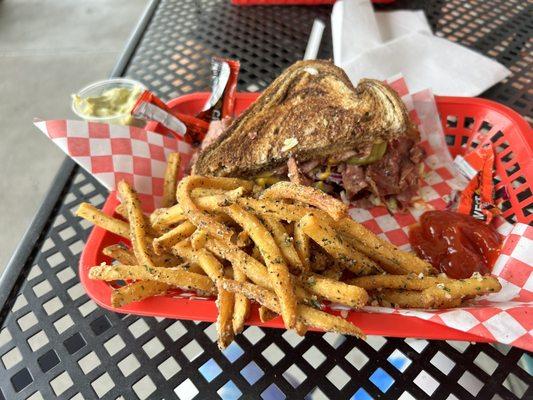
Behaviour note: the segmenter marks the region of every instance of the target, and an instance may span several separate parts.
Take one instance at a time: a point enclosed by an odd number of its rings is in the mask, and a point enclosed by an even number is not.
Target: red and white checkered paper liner
[[[193,150],[187,143],[138,128],[65,120],[35,121],[36,126],[85,169],[91,173],[109,190],[114,190],[118,181],[124,179],[136,188],[147,212],[157,206],[161,197],[166,156],[171,152],[180,151],[185,168]],[[446,311],[397,310],[383,307],[365,307],[367,312],[396,313],[417,317],[499,342],[533,350],[533,319],[530,314],[533,304],[533,228],[523,224],[512,226],[502,219],[495,219],[500,231],[506,238],[502,252],[492,272],[499,278],[502,285],[502,292],[483,297],[462,308]],[[403,249],[409,250],[408,229],[426,209],[445,209],[457,191],[463,190],[467,182],[458,172],[447,149],[434,97],[429,89],[412,94],[401,75],[388,80],[389,84],[397,91],[406,105],[412,119],[417,124],[422,136],[422,144],[427,154],[420,192],[424,205],[411,208],[405,213],[390,214],[384,207],[374,207],[370,209],[350,208],[350,215],[372,231]]]
[[[189,162],[192,149],[188,143],[156,133],[144,130],[136,127],[104,124],[71,120],[34,121],[37,127],[82,167],[90,173],[110,191],[115,190],[119,181],[125,180],[135,188],[146,212],[151,211],[159,205],[163,192],[163,181],[167,157],[169,153],[180,151],[182,158],[182,173]]]

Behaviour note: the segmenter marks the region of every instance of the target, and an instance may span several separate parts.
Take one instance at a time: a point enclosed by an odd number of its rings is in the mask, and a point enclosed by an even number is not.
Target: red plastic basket
[[[463,153],[468,146],[473,145],[472,136],[474,132],[482,132],[492,138],[497,154],[496,167],[499,181],[497,191],[505,217],[529,224],[533,222],[533,197],[531,191],[533,180],[533,137],[530,126],[517,113],[502,105],[486,100],[474,98],[444,97],[437,97],[437,104],[452,156]],[[156,297],[137,303],[133,303],[119,309],[113,308],[110,303],[111,287],[105,282],[88,279],[89,268],[111,260],[102,255],[102,248],[124,240],[96,226],[90,235],[80,260],[79,271],[80,279],[90,297],[102,307],[118,312],[178,319],[188,319],[204,321],[216,321],[217,311],[214,299],[206,300],[183,298],[170,295]],[[360,327],[368,334],[401,337],[414,337],[430,339],[444,339],[474,341],[486,341],[486,339],[427,321],[421,319],[394,314],[378,314],[359,312],[350,312],[348,319]],[[210,93],[195,93],[181,97],[168,102],[170,107],[183,113],[194,114],[201,110]],[[235,108],[237,114],[246,109],[257,97],[259,93],[237,93]],[[255,307],[247,324],[270,327],[283,328],[283,323],[279,317],[266,323],[260,321]],[[106,214],[114,215],[118,202],[115,193],[111,193],[106,202],[103,210]],[[157,124],[148,127],[157,131]]]
[[[297,5],[323,5],[334,4],[336,0],[231,0],[231,3],[235,5]],[[387,4],[392,3],[396,0],[372,0],[372,3],[377,4]]]
[[[323,5],[334,4],[336,0],[231,0],[231,3],[235,5],[297,5]],[[387,4],[392,3],[396,0],[372,0],[372,3],[377,4]]]

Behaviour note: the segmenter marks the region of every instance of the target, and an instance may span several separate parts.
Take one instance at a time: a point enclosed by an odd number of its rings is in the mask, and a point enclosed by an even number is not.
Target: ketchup
[[[416,253],[423,259],[429,262],[438,270],[445,273],[451,278],[462,279],[471,277],[474,272],[485,274],[489,273],[499,254],[502,239],[495,229],[470,216],[450,211],[428,211],[421,216],[419,224],[412,227],[409,232],[409,240]]]

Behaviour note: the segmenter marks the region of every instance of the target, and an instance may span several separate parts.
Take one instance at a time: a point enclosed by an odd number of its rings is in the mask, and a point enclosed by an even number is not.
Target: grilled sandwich
[[[377,80],[363,79],[355,88],[343,71],[328,61],[312,60],[297,62],[285,70],[246,111],[237,118],[213,141],[201,151],[192,169],[193,173],[201,175],[241,177],[255,179],[262,183],[271,183],[278,180],[289,179],[316,186],[328,192],[336,192],[348,199],[360,198],[372,194],[384,201],[396,198],[403,204],[408,203],[416,192],[418,181],[418,165],[423,155],[418,147],[419,135],[410,122],[406,108],[396,93],[385,84]]]

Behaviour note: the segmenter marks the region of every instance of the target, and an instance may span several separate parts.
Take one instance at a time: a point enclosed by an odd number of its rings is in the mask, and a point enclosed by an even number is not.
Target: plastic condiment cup
[[[105,92],[111,89],[118,88],[127,88],[133,90],[139,87],[139,95],[146,89],[145,85],[135,80],[126,78],[113,78],[95,82],[86,86],[77,92],[76,95],[83,99],[100,96]],[[139,120],[132,117],[129,111],[117,114],[106,116],[92,116],[85,114],[80,110],[78,108],[74,96],[73,97],[71,107],[72,111],[79,117],[87,121],[112,124],[144,126],[145,121]]]

